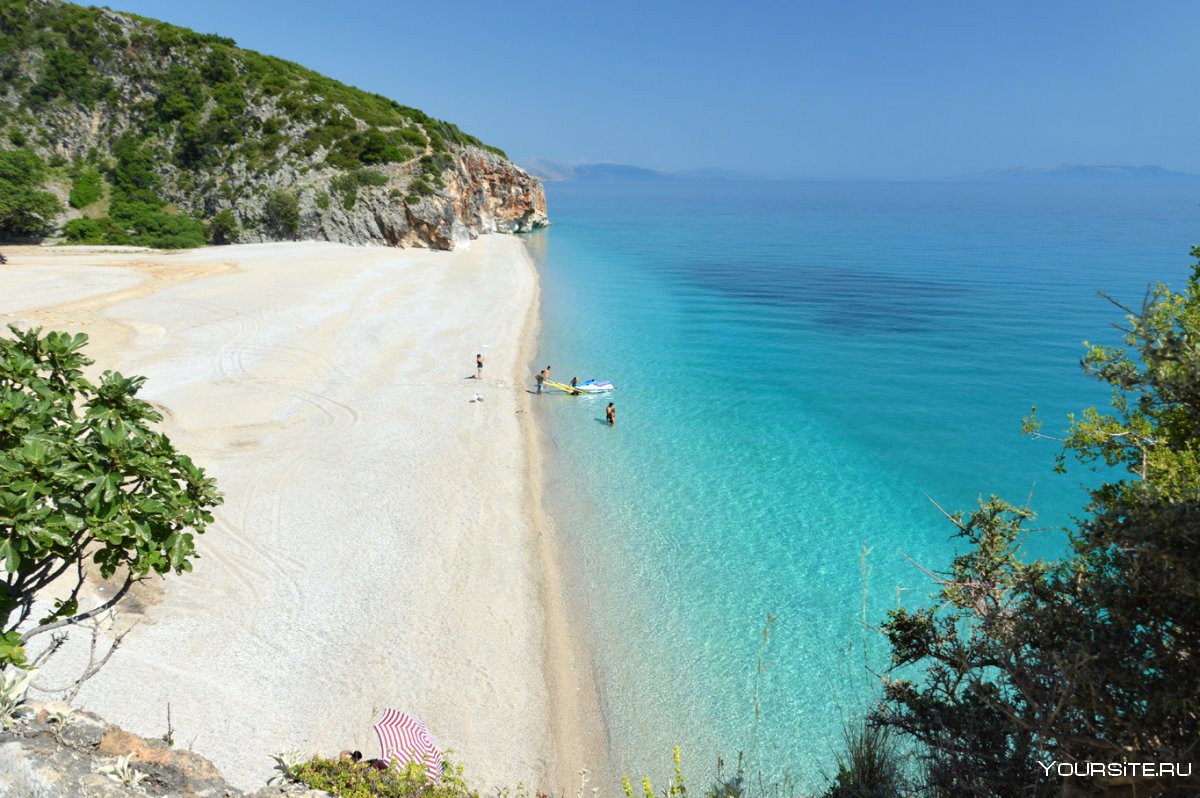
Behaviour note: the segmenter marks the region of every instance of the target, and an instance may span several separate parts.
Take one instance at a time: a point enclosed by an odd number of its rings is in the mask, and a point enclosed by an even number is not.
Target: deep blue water
[[[616,768],[633,776],[666,774],[673,745],[681,745],[694,790],[720,756],[732,761],[743,750],[768,777],[790,772],[801,789],[817,789],[832,772],[843,720],[867,704],[887,651],[869,628],[892,606],[924,603],[933,587],[911,559],[933,569],[946,566],[956,549],[950,526],[930,498],[948,510],[966,509],[991,493],[1031,505],[1040,515],[1030,555],[1052,556],[1064,546],[1063,526],[1084,506],[1087,472],[1052,473],[1056,444],[1022,438],[1019,423],[1035,403],[1050,432],[1062,428],[1067,412],[1105,401],[1106,391],[1080,373],[1081,341],[1114,342],[1121,313],[1096,292],[1137,305],[1153,280],[1183,285],[1200,216],[1200,187],[1169,185],[1082,186],[814,183],[547,184],[553,228],[529,237],[541,276],[543,329],[537,368],[551,363],[555,379],[606,377],[618,386],[610,398],[545,395],[535,407],[554,444],[547,467],[551,507],[567,539],[574,596],[589,617]],[[761,635],[768,613],[776,618],[760,667]],[[619,417],[614,429],[603,423],[603,407],[611,398]]]

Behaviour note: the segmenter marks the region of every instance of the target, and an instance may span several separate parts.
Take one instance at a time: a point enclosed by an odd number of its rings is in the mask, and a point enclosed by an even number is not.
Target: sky
[[[447,120],[518,159],[537,156],[570,162],[619,162],[666,170],[719,166],[769,177],[820,179],[938,179],[1015,166],[1046,167],[1061,164],[1155,165],[1200,174],[1200,105],[1194,97],[1200,71],[1193,38],[1200,27],[1200,4],[1191,0],[1126,3],[1101,0],[976,1],[796,0],[725,2],[527,0],[521,3],[423,0],[204,0],[110,0],[110,7],[233,38],[241,46],[278,56]]]

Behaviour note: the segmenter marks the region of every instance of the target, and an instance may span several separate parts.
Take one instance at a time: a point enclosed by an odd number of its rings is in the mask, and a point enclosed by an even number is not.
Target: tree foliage
[[[39,190],[46,178],[46,165],[34,152],[22,150],[0,151],[0,237],[15,236],[40,235],[51,227],[56,216],[61,210],[61,204],[51,193]]]
[[[231,209],[226,208],[216,213],[209,225],[208,231],[210,240],[216,244],[227,244],[235,242],[241,234],[241,227],[235,214]]]
[[[195,553],[194,538],[214,519],[210,511],[222,501],[212,479],[151,426],[163,418],[149,403],[135,397],[145,379],[105,371],[96,384],[85,377],[82,370],[93,362],[81,353],[88,337],[55,332],[42,335],[40,329],[24,331],[10,326],[13,338],[0,338],[0,555],[5,577],[0,587],[0,667],[25,664],[24,645],[36,635],[88,619],[118,604],[133,583],[152,574],[190,571]],[[115,581],[111,599],[86,610],[81,607],[81,590],[90,575]],[[48,607],[47,590],[55,581],[68,592]]]
[[[297,237],[300,218],[299,202],[295,194],[282,190],[273,190],[268,193],[265,207],[267,220],[271,227],[279,233],[293,238]]]
[[[103,194],[101,175],[95,167],[87,166],[80,169],[74,176],[74,180],[69,197],[69,204],[74,208],[84,208],[100,199]]]
[[[151,151],[133,135],[127,133],[115,142],[113,150],[116,160],[109,174],[112,190],[108,215],[96,219],[86,218],[74,220],[63,226],[63,234],[73,243],[131,244],[170,249],[197,247],[206,244],[206,227],[202,221],[186,213],[169,213],[158,194],[161,181]],[[97,182],[95,196],[99,198],[100,188]]]
[[[1070,554],[1054,562],[1023,562],[1018,546],[1031,513],[993,497],[972,514],[951,517],[968,548],[938,580],[937,608],[893,611],[884,625],[896,668],[874,720],[907,733],[923,744],[930,789],[948,795],[1057,796],[1063,785],[1049,763],[1194,763],[1200,756],[1200,248],[1195,248],[1197,263],[1185,291],[1176,293],[1160,283],[1137,311],[1127,308],[1122,346],[1088,346],[1082,364],[1086,374],[1112,386],[1111,410],[1091,408],[1070,419],[1059,463],[1074,459],[1093,468],[1123,468],[1126,475],[1092,491],[1086,513],[1070,535]],[[1200,768],[1191,767],[1191,778],[1142,777],[1128,769],[1089,777],[1067,776],[1079,789],[1095,791],[1112,785],[1140,786],[1139,794],[1195,795],[1200,788]],[[1042,438],[1035,410],[1025,430]]]

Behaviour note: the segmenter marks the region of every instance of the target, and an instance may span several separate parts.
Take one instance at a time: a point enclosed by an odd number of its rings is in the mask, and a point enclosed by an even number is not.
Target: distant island
[[[1200,176],[1165,169],[1156,165],[1135,166],[1119,165],[1064,165],[1043,168],[1015,167],[997,169],[981,173],[951,178],[951,182],[1028,183],[1093,183],[1200,182]]]
[[[633,165],[607,162],[595,163],[569,163],[543,157],[531,157],[517,161],[518,165],[531,175],[547,181],[604,182],[653,182],[683,180],[714,181],[752,181],[763,180],[761,176],[735,170],[711,167],[693,169],[670,172]]]
[[[1157,165],[1079,165],[1064,164],[1048,167],[1009,167],[947,178],[926,178],[935,182],[1036,184],[1187,183],[1200,182],[1200,176],[1166,169]],[[763,181],[771,178],[737,170],[713,167],[668,171],[635,165],[611,162],[586,163],[562,161],[544,157],[529,157],[516,161],[529,175],[545,181],[589,183],[644,183],[678,181]]]

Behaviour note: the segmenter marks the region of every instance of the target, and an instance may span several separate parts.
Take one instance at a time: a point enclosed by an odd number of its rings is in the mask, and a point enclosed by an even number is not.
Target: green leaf
[[[5,569],[10,573],[16,573],[20,566],[21,558],[19,552],[14,546],[11,539],[0,540],[0,556],[5,560]]]

